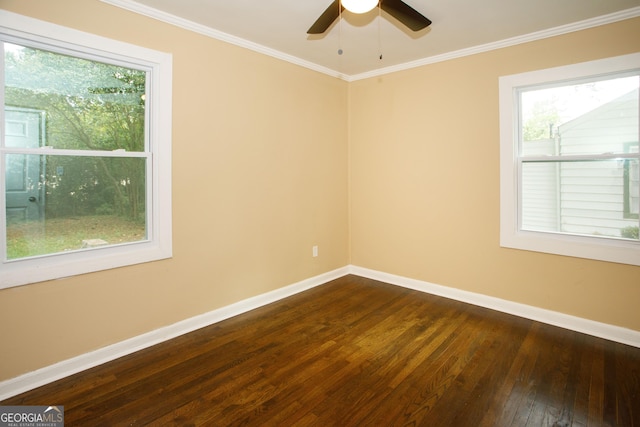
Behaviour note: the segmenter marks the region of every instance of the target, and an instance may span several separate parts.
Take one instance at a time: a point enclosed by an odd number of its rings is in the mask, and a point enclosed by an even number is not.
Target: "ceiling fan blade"
[[[381,8],[413,31],[419,31],[429,26],[433,22],[427,18],[405,3],[401,0],[381,0]]]
[[[321,34],[325,32],[339,16],[341,11],[340,10],[341,5],[339,0],[334,0],[333,2],[307,31],[307,34]]]

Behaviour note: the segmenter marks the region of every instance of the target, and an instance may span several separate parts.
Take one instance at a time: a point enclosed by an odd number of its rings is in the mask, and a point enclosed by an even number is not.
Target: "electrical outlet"
[[[318,246],[316,245],[312,247],[312,255],[313,257],[317,257],[318,255]]]

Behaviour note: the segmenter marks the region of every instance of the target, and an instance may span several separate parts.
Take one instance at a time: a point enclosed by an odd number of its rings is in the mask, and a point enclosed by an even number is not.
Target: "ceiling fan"
[[[433,22],[405,3],[401,0],[380,0],[380,8],[389,14],[413,31],[418,31],[427,27]],[[306,34],[321,34],[325,32],[340,15],[345,8],[340,0],[334,0],[330,6],[326,9],[308,30]]]

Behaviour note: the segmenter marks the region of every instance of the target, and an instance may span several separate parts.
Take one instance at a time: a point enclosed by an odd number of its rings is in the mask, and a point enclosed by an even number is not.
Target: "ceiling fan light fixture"
[[[349,11],[353,13],[360,14],[368,12],[375,8],[378,4],[378,0],[341,0],[342,6]]]

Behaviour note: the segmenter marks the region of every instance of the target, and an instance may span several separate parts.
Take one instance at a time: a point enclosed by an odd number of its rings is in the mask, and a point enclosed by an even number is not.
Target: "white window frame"
[[[500,154],[500,243],[502,247],[561,255],[640,266],[640,242],[622,239],[584,236],[522,230],[520,223],[521,212],[520,201],[519,134],[519,110],[518,89],[547,83],[567,81],[617,73],[640,71],[640,52],[621,56],[553,68],[500,77],[499,82]]]
[[[0,143],[0,191],[1,199],[0,206],[2,214],[0,238],[2,257],[0,267],[0,289],[164,259],[172,257],[171,151],[172,95],[172,55],[60,26],[6,11],[0,9],[0,40],[55,51],[72,52],[74,56],[111,63],[148,71],[148,91],[146,95],[146,137],[145,146],[147,161],[147,207],[146,211],[147,237],[142,241],[14,260],[6,260],[6,220],[4,178],[5,154]],[[5,134],[4,107],[0,111],[1,139]],[[4,83],[4,65],[0,69],[0,82]],[[1,99],[4,106],[4,90]]]

